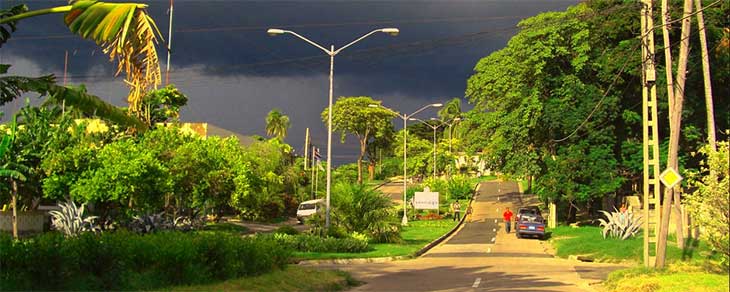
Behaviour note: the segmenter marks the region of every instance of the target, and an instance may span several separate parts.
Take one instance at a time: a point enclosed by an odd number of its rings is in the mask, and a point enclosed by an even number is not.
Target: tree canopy
[[[368,145],[378,138],[392,133],[393,126],[391,120],[395,114],[381,107],[372,107],[369,105],[379,105],[380,101],[373,100],[371,97],[363,96],[358,97],[340,97],[333,106],[332,119],[332,130],[341,132],[341,140],[344,141],[347,134],[354,135],[358,140],[360,147],[358,158],[358,182],[362,182],[362,161],[367,151]],[[326,124],[328,120],[328,107],[321,114],[324,123]]]

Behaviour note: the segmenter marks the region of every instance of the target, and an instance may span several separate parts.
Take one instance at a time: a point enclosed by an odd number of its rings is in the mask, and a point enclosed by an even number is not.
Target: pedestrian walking
[[[452,202],[452,210],[454,215],[453,220],[455,221],[459,221],[460,219],[460,205],[458,201],[459,200]]]
[[[505,223],[505,229],[506,233],[510,233],[511,225],[511,221],[513,217],[513,213],[510,211],[509,207],[507,207],[503,214],[503,218]]]
[[[470,204],[467,208],[466,215],[467,219],[465,219],[469,222],[471,222],[472,214],[473,210],[471,205]]]

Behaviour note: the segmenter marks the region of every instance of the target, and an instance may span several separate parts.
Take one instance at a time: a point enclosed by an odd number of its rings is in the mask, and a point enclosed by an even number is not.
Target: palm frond
[[[10,21],[5,23],[0,24],[0,48],[5,43],[6,43],[11,36],[11,33],[17,29],[17,21]],[[24,4],[20,4],[8,9],[0,9],[0,19],[2,19],[10,17],[24,13],[28,11],[28,7]]]
[[[133,3],[111,3],[83,0],[74,2],[70,11],[66,13],[64,20],[71,31],[85,38],[93,40],[102,47],[105,53],[109,55],[111,61],[117,60],[118,64],[116,75],[123,71],[127,74],[125,82],[130,88],[130,93],[128,97],[130,112],[139,116],[141,112],[141,99],[150,88],[156,88],[161,82],[160,68],[155,46],[159,35],[161,39],[161,33],[154,22],[145,11],[146,5]]]
[[[124,127],[132,127],[142,132],[147,129],[147,125],[138,118],[128,115],[124,110],[106,102],[97,96],[86,93],[86,89],[83,87],[59,86],[54,84],[48,87],[48,92],[50,96],[50,101],[58,103],[65,101],[66,106],[72,106],[80,110],[85,113],[94,115],[110,121]]]
[[[26,181],[27,177],[20,172],[15,170],[7,169],[0,168],[0,177],[7,177],[21,181]]]
[[[55,84],[55,77],[52,75],[45,75],[47,76],[36,77],[6,76],[0,77],[0,106],[12,101],[17,98],[23,93],[28,92],[37,92],[42,95],[46,92],[48,87]],[[0,74],[4,74],[9,66],[10,65],[0,65]]]

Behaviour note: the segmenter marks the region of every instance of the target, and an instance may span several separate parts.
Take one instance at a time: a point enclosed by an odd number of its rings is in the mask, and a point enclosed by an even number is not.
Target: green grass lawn
[[[602,285],[609,291],[664,291],[668,292],[705,291],[711,292],[714,291],[721,292],[730,291],[730,281],[726,273],[721,273],[707,271],[702,267],[696,265],[678,264],[674,264],[663,270],[655,270],[639,267],[615,271],[610,274],[608,280]]]
[[[729,291],[727,271],[720,271],[715,262],[720,258],[711,252],[709,247],[703,242],[692,241],[687,244],[688,248],[684,250],[678,248],[673,235],[668,238],[667,257],[668,269],[654,270],[641,267],[643,250],[643,238],[641,234],[628,240],[608,239],[603,238],[599,227],[588,226],[576,228],[561,226],[550,230],[551,234],[551,241],[556,250],[557,256],[566,258],[570,255],[587,255],[601,262],[617,262],[636,265],[637,267],[615,271],[610,274],[608,279],[603,285],[609,291]]]
[[[489,181],[497,179],[497,176],[493,175],[488,175],[490,176],[484,176],[472,178],[471,177],[470,182],[474,185],[475,185],[480,182]]]
[[[207,223],[203,230],[210,231],[222,232],[231,233],[236,233],[245,234],[249,231],[246,227],[239,225],[231,223],[223,222],[217,223],[211,222]]]
[[[601,232],[601,228],[592,226],[587,226],[576,228],[564,226],[560,226],[549,230],[551,233],[551,240],[557,251],[557,256],[566,258],[570,255],[587,255],[593,257],[596,261],[607,262],[629,262],[638,263],[642,262],[643,252],[643,238],[640,232],[636,237],[625,240],[620,240],[611,238],[603,239]],[[672,234],[669,238],[667,253],[667,258],[668,262],[680,261],[703,261],[707,259],[713,260],[714,256],[711,254],[710,249],[704,242],[694,242],[686,246],[693,246],[685,250],[677,248],[676,241]]]
[[[204,285],[182,286],[171,287],[166,291],[338,291],[343,290],[358,284],[350,275],[345,272],[336,270],[323,270],[307,267],[302,267],[294,265],[290,265],[285,269],[257,276],[240,278]]]
[[[304,252],[295,252],[294,256],[301,259],[335,259],[358,258],[372,258],[402,256],[410,256],[423,247],[452,229],[457,224],[450,219],[444,219],[440,220],[429,220],[409,221],[409,226],[403,228],[401,234],[403,239],[403,243],[393,244],[370,244],[372,250],[364,253],[326,253]]]

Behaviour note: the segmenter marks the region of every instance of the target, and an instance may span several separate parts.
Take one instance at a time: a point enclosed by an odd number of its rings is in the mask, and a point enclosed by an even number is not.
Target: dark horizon
[[[329,59],[322,51],[289,35],[269,37],[265,29],[272,27],[290,29],[324,46],[334,43],[337,48],[374,29],[385,27],[398,27],[402,33],[396,37],[380,34],[372,36],[335,56],[334,81],[334,96],[370,96],[397,110],[409,113],[428,103],[443,102],[455,97],[463,97],[466,81],[478,60],[505,46],[510,37],[516,33],[519,20],[547,11],[561,10],[580,1],[306,1],[175,1],[170,81],[189,97],[189,104],[181,112],[181,121],[205,122],[246,135],[265,135],[265,116],[273,108],[280,108],[293,121],[286,140],[301,154],[305,129],[309,127],[315,144],[326,147],[326,129],[319,116],[327,104]],[[127,90],[120,77],[113,79],[114,67],[93,43],[71,34],[63,24],[61,15],[46,15],[21,21],[18,30],[0,50],[0,62],[13,64],[10,74],[33,76],[55,73],[59,84],[63,82],[64,54],[69,51],[68,83],[85,84],[89,91],[116,105],[125,105]],[[337,164],[355,161],[358,147],[352,138],[346,144],[339,144],[339,133],[333,133],[333,161]],[[148,10],[162,32],[167,38],[169,0],[159,1],[139,1],[150,4]],[[2,8],[25,2],[32,10],[62,5],[67,1],[2,1]],[[7,118],[25,102],[20,98],[1,109]],[[163,43],[157,49],[163,72],[167,58]],[[432,109],[419,115],[425,119],[436,116]],[[466,110],[472,108],[463,100]]]

